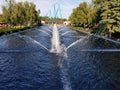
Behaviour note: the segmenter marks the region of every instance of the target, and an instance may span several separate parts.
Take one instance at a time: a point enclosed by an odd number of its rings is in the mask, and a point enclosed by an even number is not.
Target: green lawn
[[[78,31],[86,33],[90,33],[91,32],[90,29],[85,28],[81,27],[77,27],[71,26],[70,28]]]
[[[31,28],[33,27],[29,27],[25,26],[27,27],[18,27],[10,28],[6,28],[0,29],[0,36],[4,34],[6,34],[9,33],[7,34],[16,32],[20,31]]]

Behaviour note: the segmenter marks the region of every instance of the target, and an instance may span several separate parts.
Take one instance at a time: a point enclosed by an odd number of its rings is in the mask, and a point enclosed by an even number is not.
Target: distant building
[[[45,21],[41,21],[41,24],[45,24]]]
[[[1,13],[0,16],[3,16]]]
[[[49,25],[56,24],[63,25],[63,22],[65,21],[61,20],[47,20],[46,19],[45,24]]]
[[[66,25],[70,25],[72,23],[69,21],[64,21],[65,26]]]
[[[0,28],[4,28],[8,27],[7,23],[3,22],[0,22]]]

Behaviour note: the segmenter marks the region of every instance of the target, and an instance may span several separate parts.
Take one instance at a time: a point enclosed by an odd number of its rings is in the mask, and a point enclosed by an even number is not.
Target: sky
[[[72,12],[73,8],[77,7],[81,2],[86,2],[90,3],[92,1],[90,0],[56,0],[60,2],[62,17],[65,18],[69,18],[69,17]],[[23,1],[23,2],[26,1],[31,1],[35,3],[36,5],[36,9],[38,10],[39,8],[41,12],[41,16],[46,16],[46,14],[50,11],[48,10],[52,9],[52,0],[15,0],[16,2]],[[0,0],[0,13],[2,13],[2,9],[1,9],[3,4],[4,6],[5,4],[5,0]]]

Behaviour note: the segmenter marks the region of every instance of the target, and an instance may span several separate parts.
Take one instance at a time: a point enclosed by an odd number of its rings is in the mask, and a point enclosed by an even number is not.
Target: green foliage
[[[31,2],[26,2],[28,1],[24,2],[19,2],[17,3],[13,1],[15,0],[10,1],[12,0],[9,1],[7,0],[8,4],[7,8],[6,6],[4,6],[2,7],[4,18],[7,23],[13,25],[36,25],[40,23],[40,18],[39,13],[40,15],[39,11],[36,10],[36,8],[35,4]]]
[[[72,24],[74,24],[78,26],[83,25],[96,25],[98,26],[99,24],[99,28],[96,29],[98,30],[92,30],[92,32],[102,35],[107,35],[111,36],[114,33],[120,33],[120,0],[92,0],[93,4],[88,4],[85,2],[81,3],[79,6],[74,9],[73,10],[73,11],[70,17],[69,18]]]
[[[100,6],[106,1],[108,0],[92,0],[92,1],[95,5],[96,6]]]
[[[0,22],[4,22],[4,17],[2,16],[0,16]]]
[[[94,24],[96,21],[96,16],[97,8],[94,7],[93,4],[88,4],[85,2],[84,2],[80,4],[77,8],[73,9],[73,11],[70,17],[69,18],[72,24],[76,24],[79,25],[77,24],[81,25],[86,24],[87,25]]]
[[[104,25],[105,29],[104,27],[103,31],[104,29],[108,31],[106,32],[113,33],[120,32],[120,0],[110,0],[105,2],[104,3],[102,9],[101,7],[102,12],[101,16],[102,18],[100,22],[100,25]]]
[[[8,28],[4,28],[0,29],[0,36],[5,34],[10,33],[21,31],[31,28],[33,27],[30,27],[26,26],[28,27],[24,26],[15,26],[17,27]]]

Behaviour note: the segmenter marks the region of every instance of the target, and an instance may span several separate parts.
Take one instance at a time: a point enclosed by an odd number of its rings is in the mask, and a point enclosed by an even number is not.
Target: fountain
[[[20,36],[22,35],[19,35],[17,36],[23,39],[27,42],[29,43],[29,40],[34,43],[40,46],[46,50],[49,51],[46,47],[36,40],[28,36],[24,35]]]
[[[61,47],[59,38],[59,34],[56,24],[54,24],[52,36],[51,41],[51,47],[50,52],[53,53],[61,53],[62,51],[61,52]]]
[[[63,44],[62,45],[59,39],[59,33],[57,27],[57,26],[58,25],[54,24],[52,36],[51,41],[51,47],[50,52],[53,53],[61,54],[61,56],[67,57],[67,50],[71,47],[78,43],[78,42],[82,41],[87,37],[82,37],[82,38],[74,42],[67,47]],[[68,31],[62,34],[63,35],[64,35],[72,31]]]
[[[18,89],[23,90],[21,89],[50,90],[48,89],[55,90],[84,90],[82,89],[89,90],[119,90],[120,88],[120,80],[118,79],[120,74],[119,72],[120,70],[120,62],[119,64],[120,58],[120,46],[119,42],[117,42],[94,35],[83,35],[82,33],[78,34],[74,33],[73,32],[72,30],[65,27],[63,28],[59,27],[58,30],[56,25],[55,24],[52,30],[48,30],[48,26],[41,26],[40,28],[36,28],[35,31],[31,30],[25,30],[22,34],[22,32],[23,31],[12,34],[0,37],[0,90],[4,90],[11,89],[11,90]],[[68,58],[65,58],[66,54],[68,54]],[[68,31],[72,31],[69,34]],[[61,35],[59,38],[59,34]],[[51,38],[51,42],[50,44],[50,40]],[[55,53],[53,54],[50,53]],[[17,81],[17,86],[16,84]]]
[[[71,85],[70,81],[68,77],[68,73],[67,68],[64,67],[63,62],[66,61],[67,56],[66,49],[65,45],[63,43],[62,45],[59,39],[59,34],[56,24],[55,24],[53,28],[53,31],[51,41],[51,48],[50,52],[53,53],[57,54],[59,59],[58,61],[58,65],[60,69],[61,80],[62,80],[64,90],[71,90]]]
[[[43,30],[36,29],[40,32],[42,32],[51,37],[51,35]]]
[[[66,50],[67,50],[78,43],[84,40],[85,38],[86,37],[82,38],[81,38],[72,43],[68,46],[67,46]]]
[[[63,36],[71,32],[72,31],[68,31],[64,33],[61,35]]]

